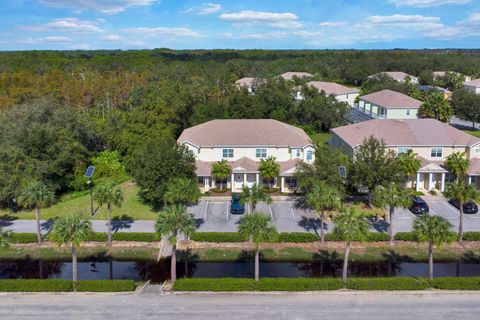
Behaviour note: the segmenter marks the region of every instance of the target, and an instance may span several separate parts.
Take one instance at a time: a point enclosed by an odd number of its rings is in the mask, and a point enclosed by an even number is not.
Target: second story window
[[[442,156],[442,147],[432,147],[431,150],[431,158],[441,158]]]
[[[408,109],[407,108],[406,113],[407,116],[410,115],[410,110]]]
[[[313,151],[309,150],[308,152],[307,150],[306,156],[306,160],[308,161],[312,161],[313,159]]]
[[[234,149],[223,149],[223,158],[233,158],[234,156]]]
[[[411,149],[408,147],[398,147],[397,150],[397,155],[404,153],[406,153]]]
[[[260,149],[256,149],[256,158],[262,158],[262,159],[267,157],[267,149],[263,148],[258,148]]]

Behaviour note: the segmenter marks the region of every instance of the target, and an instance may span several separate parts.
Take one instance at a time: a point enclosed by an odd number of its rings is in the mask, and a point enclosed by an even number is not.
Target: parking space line
[[[288,201],[288,202],[292,216],[295,221],[296,219],[296,218],[293,208],[291,204],[292,203]]]
[[[228,222],[229,218],[229,201],[226,201],[226,219]]]
[[[208,201],[204,201],[206,202],[204,214],[204,221],[208,220],[207,219],[207,214],[209,202]]]
[[[273,220],[273,215],[272,211],[271,206],[270,204],[266,204],[268,205],[270,215]]]

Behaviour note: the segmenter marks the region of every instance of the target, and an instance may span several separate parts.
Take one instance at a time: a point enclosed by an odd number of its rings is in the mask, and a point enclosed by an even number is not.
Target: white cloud
[[[238,35],[239,40],[240,39],[259,40],[270,40],[284,38],[288,36],[288,33],[284,32],[268,32],[266,33],[257,33]]]
[[[197,15],[207,15],[212,14],[218,12],[223,8],[220,4],[212,3],[206,3],[201,6],[193,7],[189,8],[184,11],[185,13],[189,13]]]
[[[246,10],[242,11],[233,13],[222,13],[219,17],[220,19],[231,22],[241,24],[265,24],[271,27],[278,28],[299,28],[303,26],[298,20],[298,18],[295,14],[287,12],[286,13],[264,12]]]
[[[325,36],[323,32],[315,31],[307,31],[303,30],[301,31],[297,31],[293,32],[293,35],[298,36],[304,38],[321,37]]]
[[[455,25],[451,26],[446,26],[442,28],[428,32],[425,35],[429,37],[436,38],[444,40],[449,40],[457,38],[462,38],[474,36],[480,36],[480,13],[474,13],[464,20],[459,22]]]
[[[60,44],[67,43],[73,41],[70,38],[61,36],[47,36],[49,37],[33,38],[21,39],[17,41],[18,43],[29,44],[53,44],[57,43]]]
[[[394,14],[396,15],[384,16],[371,16],[366,19],[364,25],[366,27],[373,27],[377,28],[382,27],[410,28],[415,29],[420,29],[424,30],[429,29],[434,29],[443,27],[443,24],[440,23],[440,18],[438,17],[418,15],[408,15]]]
[[[92,11],[99,12],[107,14],[113,14],[121,12],[126,10],[127,8],[137,6],[148,6],[159,0],[39,0],[42,4],[53,7],[62,8],[72,9],[76,11]]]
[[[201,34],[188,28],[179,27],[177,28],[158,27],[152,28],[148,28],[145,27],[141,28],[133,28],[125,29],[126,32],[132,33],[140,36],[151,37],[175,38],[181,37],[196,38],[200,37]]]
[[[98,27],[99,21],[95,21],[81,20],[77,18],[59,18],[47,23],[28,26],[19,26],[19,28],[31,31],[38,32],[52,31],[61,32],[89,33],[96,33],[104,31]]]
[[[429,7],[433,7],[445,5],[450,4],[465,4],[471,1],[472,0],[392,0],[391,3],[395,3],[394,4],[399,7],[404,6],[418,7],[420,8]]]
[[[122,37],[118,35],[114,34],[110,34],[112,35],[107,35],[103,37],[101,37],[101,40],[110,41],[121,41],[122,39]]]
[[[347,25],[347,21],[325,21],[327,22],[323,22],[319,23],[319,26],[324,27],[339,27]]]

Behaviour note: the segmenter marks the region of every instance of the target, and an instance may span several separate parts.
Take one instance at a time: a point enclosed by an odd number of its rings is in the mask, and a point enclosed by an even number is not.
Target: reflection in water
[[[149,280],[153,283],[160,283],[168,279],[170,275],[170,260],[162,260],[158,262],[135,261],[93,260],[78,263],[79,279],[132,279],[138,281],[144,281]],[[340,277],[342,264],[338,256],[319,257],[313,262],[260,262],[260,276],[265,277]],[[196,260],[187,254],[177,265],[177,274],[179,278],[186,277],[200,278],[241,277],[248,278],[253,277],[254,271],[253,261],[227,262],[192,262]],[[18,261],[0,261],[0,279],[15,278],[50,278],[71,279],[71,262],[63,262],[39,261],[27,259]],[[349,275],[354,276],[405,276],[428,277],[428,264],[422,263],[403,262],[396,256],[381,262],[370,263],[353,261],[349,263]],[[436,277],[453,276],[480,276],[480,264],[477,260],[475,263],[435,263],[434,272]]]

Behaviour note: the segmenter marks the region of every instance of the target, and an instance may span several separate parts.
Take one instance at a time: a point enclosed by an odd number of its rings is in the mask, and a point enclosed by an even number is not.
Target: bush
[[[463,240],[468,241],[480,241],[480,232],[465,232],[463,236]]]
[[[263,189],[265,193],[278,193],[280,189],[279,188],[275,188],[273,187],[270,189],[267,187]]]
[[[440,278],[437,278],[431,281],[432,287],[437,289],[450,290],[480,290],[480,277],[444,277]]]
[[[389,241],[390,239],[389,235],[385,233],[375,232],[369,232],[367,235],[365,242],[370,242]],[[328,241],[343,241],[340,236],[334,233],[329,233],[325,235],[325,240]]]
[[[316,241],[320,240],[318,236],[312,233],[302,232],[284,232],[280,233],[278,238],[278,242],[286,242],[299,243],[303,243]]]
[[[240,233],[236,232],[196,232],[191,236],[191,240],[201,242],[243,242],[247,241],[247,238],[241,235]]]
[[[179,279],[175,282],[174,286],[174,290],[179,291],[214,291],[218,292],[223,291],[253,291],[255,283],[254,279],[236,278],[192,278],[190,279]]]
[[[230,191],[230,189],[228,188],[222,188],[224,189],[216,188],[210,188],[210,192],[217,193],[226,193]]]
[[[437,194],[437,192],[436,191],[432,189],[432,190],[429,191],[429,195],[430,194],[434,196],[438,195]]]
[[[112,233],[112,241],[122,241],[143,242],[155,242],[160,241],[160,237],[157,233],[139,232],[121,232],[117,233]],[[89,241],[102,242],[107,242],[107,233],[101,233],[98,232],[90,234]]]
[[[76,291],[83,292],[114,292],[133,291],[137,288],[134,280],[80,280],[75,285]]]
[[[13,233],[12,231],[10,238],[11,243],[25,243],[23,244],[30,243],[36,243],[37,241],[37,234],[35,233]]]
[[[0,292],[68,292],[73,290],[72,282],[68,280],[52,279],[9,279],[5,280],[0,280]]]
[[[423,290],[428,289],[430,285],[427,279],[418,278],[391,277],[393,278],[352,278],[347,280],[347,288],[355,290]]]
[[[343,286],[342,282],[338,279],[332,278],[264,278],[255,284],[256,290],[261,291],[304,291],[337,290],[341,289]]]
[[[411,232],[397,232],[394,237],[396,239],[394,240],[405,241],[414,241],[416,240],[414,234]]]

